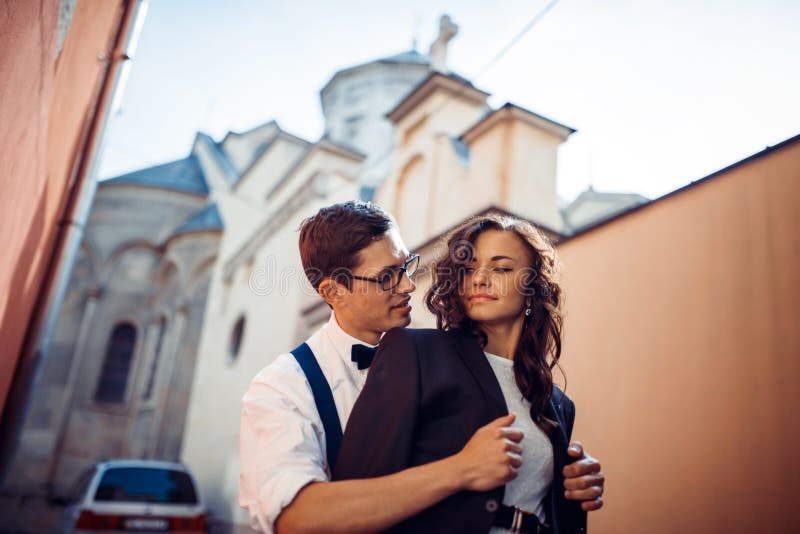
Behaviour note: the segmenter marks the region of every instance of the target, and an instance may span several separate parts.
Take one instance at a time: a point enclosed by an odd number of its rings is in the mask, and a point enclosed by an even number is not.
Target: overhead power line
[[[490,61],[480,69],[473,79],[477,79],[481,76],[502,57],[523,37],[539,22],[543,19],[546,14],[557,4],[558,0],[553,0],[543,8],[516,34],[506,45],[502,47]]]
[[[537,24],[541,21],[544,17],[558,2],[558,0],[552,0],[551,2],[538,11],[524,27],[515,35],[493,56],[491,60],[484,65],[470,81],[478,79],[498,61],[532,29]],[[435,116],[445,108],[450,102],[463,95],[469,88],[466,84],[457,92],[444,100],[439,107],[435,109],[429,114],[429,118]]]

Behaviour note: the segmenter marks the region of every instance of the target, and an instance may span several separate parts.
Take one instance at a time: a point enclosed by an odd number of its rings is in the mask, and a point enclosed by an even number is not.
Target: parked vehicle
[[[189,470],[182,464],[149,460],[125,460],[119,459],[99,462],[81,476],[76,485],[71,500],[64,513],[62,520],[62,532],[72,534],[104,532],[136,533],[140,534],[170,532],[207,533],[207,512],[196,490],[196,484]]]

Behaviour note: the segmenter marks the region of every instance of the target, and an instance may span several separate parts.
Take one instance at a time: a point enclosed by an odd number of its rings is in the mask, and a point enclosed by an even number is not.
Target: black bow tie
[[[359,371],[361,370],[369,368],[376,352],[377,348],[370,347],[359,344],[354,344],[351,349],[351,359],[353,362],[357,362]]]

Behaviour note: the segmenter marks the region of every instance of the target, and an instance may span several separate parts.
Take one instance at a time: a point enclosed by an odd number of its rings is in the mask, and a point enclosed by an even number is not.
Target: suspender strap
[[[291,352],[301,367],[311,387],[315,403],[322,422],[326,437],[327,459],[329,469],[332,471],[339,453],[343,433],[330,387],[311,349],[307,344],[303,343]]]

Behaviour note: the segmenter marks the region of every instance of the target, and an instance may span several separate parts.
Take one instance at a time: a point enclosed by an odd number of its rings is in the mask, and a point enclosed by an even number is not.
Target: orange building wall
[[[627,532],[790,532],[798,526],[796,486],[800,473],[795,451],[800,441],[800,331],[798,324],[800,293],[800,138],[780,149],[737,166],[631,214],[558,245],[567,300],[563,362],[568,381],[567,392],[578,404],[574,437],[583,441],[591,454],[601,459],[607,480],[605,509],[590,515],[589,529],[594,533]]]
[[[99,54],[109,52],[123,16],[124,1],[79,0],[59,57],[55,58],[59,0],[34,1],[14,0],[0,3],[0,160],[0,241],[4,248],[0,263],[0,408],[2,413],[27,327],[44,278],[46,264],[53,251],[58,222],[62,217],[75,165],[85,145],[90,122],[101,89],[107,63],[98,59]]]

